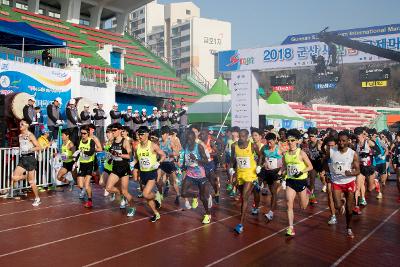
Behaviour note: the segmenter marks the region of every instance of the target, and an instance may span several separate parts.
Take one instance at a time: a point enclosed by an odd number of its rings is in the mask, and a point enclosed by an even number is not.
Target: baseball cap
[[[132,106],[128,106],[127,108],[128,110],[132,110]]]
[[[162,110],[162,113],[167,113],[167,110],[163,109],[165,110]]]
[[[57,97],[54,101],[60,102],[58,103],[61,104],[62,104],[62,99],[59,97]]]
[[[139,113],[139,111],[137,110],[133,111],[136,113]]]
[[[28,99],[29,100],[34,101],[35,103],[35,99],[34,96],[31,95]]]
[[[118,108],[118,103],[114,103],[113,107],[114,106],[117,106]],[[129,110],[129,107],[128,108]]]
[[[69,104],[76,104],[76,100],[73,98],[69,100]]]
[[[142,110],[142,112],[146,112],[147,111],[144,107]]]
[[[153,107],[153,111],[157,111],[158,110],[157,107]]]

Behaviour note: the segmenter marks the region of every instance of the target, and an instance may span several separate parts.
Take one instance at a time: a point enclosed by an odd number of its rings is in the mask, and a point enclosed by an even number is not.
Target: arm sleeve
[[[86,156],[90,156],[94,155],[95,151],[95,143],[93,139],[91,139],[90,142],[90,149],[89,151],[85,151],[84,153]]]
[[[23,111],[23,116],[25,121],[29,124],[33,123],[32,122],[32,121],[29,116],[28,110],[28,106],[24,106]]]
[[[57,119],[56,118],[53,114],[52,105],[48,105],[47,107],[47,111],[48,119],[49,119],[55,123],[56,123]]]

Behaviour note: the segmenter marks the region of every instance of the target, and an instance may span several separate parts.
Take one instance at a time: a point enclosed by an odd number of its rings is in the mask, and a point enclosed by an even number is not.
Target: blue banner
[[[337,83],[317,83],[313,85],[316,90],[331,89],[337,88],[336,87]]]

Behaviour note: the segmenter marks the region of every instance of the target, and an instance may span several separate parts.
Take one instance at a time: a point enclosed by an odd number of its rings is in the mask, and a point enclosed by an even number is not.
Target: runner
[[[354,199],[356,188],[355,180],[357,175],[360,173],[359,160],[355,151],[348,147],[350,136],[347,131],[343,131],[338,134],[338,144],[337,148],[331,148],[326,152],[330,160],[329,165],[330,177],[332,184],[333,199],[335,204],[335,208],[342,214],[346,213],[346,218],[347,236],[354,239],[354,235],[352,231],[352,211],[354,203]],[[342,194],[344,194],[344,201],[342,198]]]
[[[65,177],[65,175],[70,171],[72,175],[72,173],[74,162],[75,164],[73,155],[76,150],[75,146],[71,140],[70,139],[70,132],[68,129],[64,129],[60,132],[62,132],[62,136],[61,159],[63,163],[63,164],[60,170],[58,171],[57,176],[57,180],[62,182],[65,184],[69,184],[70,188],[69,191],[72,191],[73,189],[74,184],[74,180],[68,181]]]
[[[196,137],[194,131],[188,131],[187,133],[186,140],[187,144],[184,151],[183,156],[184,160],[184,164],[183,168],[185,169],[186,173],[182,186],[182,196],[186,198],[196,198],[196,194],[189,191],[192,186],[196,186],[199,190],[198,194],[205,210],[205,214],[202,223],[205,224],[209,224],[211,221],[211,215],[208,204],[209,192],[209,182],[206,176],[204,166],[208,161],[203,146],[195,141]]]
[[[228,178],[227,185],[226,189],[230,197],[234,197],[236,195],[235,176],[235,175],[230,173],[229,170],[231,170],[235,168],[236,164],[234,160],[233,162],[232,159],[232,154],[231,156],[232,150],[232,145],[239,140],[239,134],[240,128],[236,126],[231,128],[231,137],[232,138],[227,141],[227,145],[225,150],[226,154],[226,158],[227,164],[226,169],[228,170],[227,174]],[[231,165],[232,161],[235,165]]]
[[[308,172],[313,169],[312,165],[308,157],[305,152],[298,148],[299,142],[301,136],[300,132],[296,129],[292,129],[287,132],[287,141],[289,146],[289,150],[284,154],[284,168],[286,175],[286,193],[287,205],[288,209],[287,212],[288,216],[289,226],[286,233],[287,236],[295,236],[295,231],[293,226],[294,216],[293,207],[296,194],[298,194],[300,198],[300,205],[302,209],[306,209],[308,205],[309,199],[306,192],[307,186],[307,180]]]
[[[175,150],[171,143],[170,134],[170,127],[166,126],[161,127],[161,132],[160,149],[164,152],[166,156],[166,160],[160,164],[160,168],[162,172],[162,177],[167,176],[170,183],[174,188],[176,193],[175,204],[179,206],[180,200],[180,192],[179,187],[177,184],[177,178],[176,173],[177,169],[174,162],[176,157],[179,156],[179,152]],[[167,195],[164,193],[165,197]]]
[[[111,126],[113,137],[113,142],[110,149],[110,153],[112,154],[112,171],[108,178],[107,183],[106,189],[109,193],[113,193],[120,196],[120,208],[124,208],[128,205],[127,213],[127,217],[133,217],[135,213],[136,209],[132,206],[133,196],[128,192],[129,178],[130,168],[129,161],[131,157],[131,146],[128,139],[121,137],[121,131],[123,130],[123,126],[119,123],[116,123]],[[122,197],[120,194],[120,190],[114,186],[121,180],[121,185]]]
[[[261,186],[260,186],[262,178],[263,168],[259,168],[257,173],[257,177],[258,179],[254,181],[253,194],[254,199],[254,203],[251,211],[252,215],[258,215],[259,211],[260,201],[260,197]],[[251,137],[252,141],[255,145],[256,150],[254,154],[254,158],[258,164],[261,157],[261,151],[264,145],[264,143],[262,143],[262,131],[257,128],[251,128]],[[262,163],[258,165],[262,166]]]
[[[235,233],[241,234],[244,230],[244,224],[247,211],[248,200],[252,192],[255,180],[257,180],[257,176],[256,171],[257,167],[257,163],[254,156],[258,149],[254,143],[250,142],[249,137],[249,131],[246,129],[241,129],[239,133],[239,140],[232,145],[231,160],[231,166],[237,165],[235,169],[231,167],[230,172],[232,175],[237,173],[237,182],[238,188],[241,194],[241,215],[240,222],[234,229]]]
[[[81,140],[79,142],[78,151],[75,152],[73,156],[76,157],[79,155],[79,165],[78,180],[78,184],[81,189],[80,199],[84,199],[86,191],[87,199],[83,205],[87,208],[92,208],[93,206],[92,199],[92,195],[91,180],[94,168],[95,156],[96,145],[94,140],[89,137],[89,132],[90,130],[88,126],[83,126],[80,132],[81,136]]]
[[[154,214],[150,219],[151,222],[155,222],[160,219],[160,215],[156,207],[160,207],[161,203],[155,200],[155,195],[153,192],[153,190],[156,185],[157,178],[158,176],[157,171],[159,167],[161,162],[165,161],[165,155],[163,151],[156,144],[152,143],[149,139],[149,129],[145,126],[140,126],[137,132],[139,137],[139,143],[136,149],[135,154],[136,159],[139,164],[140,174],[140,181],[144,186],[143,195],[152,211]],[[159,162],[157,160],[157,156],[161,157],[160,158]]]
[[[283,157],[283,153],[277,144],[277,137],[274,133],[270,132],[265,137],[267,144],[262,148],[261,152],[261,156],[259,161],[259,165],[264,167],[262,172],[261,170],[261,176],[262,180],[267,184],[271,193],[271,198],[270,209],[265,215],[266,219],[270,222],[273,218],[275,209],[276,211],[277,201],[277,195],[280,188],[280,182],[282,171],[283,162],[282,157]]]
[[[113,134],[111,130],[110,125],[106,130],[106,142],[104,146],[105,155],[104,162],[104,170],[100,177],[99,184],[100,185],[104,187],[104,197],[105,197],[109,196],[109,192],[105,189],[106,183],[107,185],[107,180],[112,171],[112,154],[110,153],[110,149],[113,142]]]
[[[376,170],[378,176],[377,181],[379,177],[382,184],[383,185],[385,185],[387,178],[386,156],[387,154],[388,156],[388,148],[382,140],[378,135],[376,129],[370,129],[368,132],[370,136],[372,141],[375,143],[375,147],[373,160],[373,164],[375,167],[375,172]],[[379,195],[379,192],[377,196],[378,199],[382,198],[382,189]]]
[[[42,150],[33,133],[28,130],[29,124],[25,121],[21,119],[19,126],[20,126],[19,145],[19,162],[12,175],[12,181],[10,191],[11,197],[16,183],[21,180],[27,179],[30,185],[35,196],[35,201],[31,204],[35,207],[40,206],[41,202],[38,192],[38,189],[36,183],[36,175],[37,161],[35,157],[35,152]]]
[[[393,169],[395,170],[396,174],[397,186],[399,194],[398,200],[396,201],[400,203],[400,132],[397,132],[396,137],[395,143],[393,144],[392,151],[392,157]]]

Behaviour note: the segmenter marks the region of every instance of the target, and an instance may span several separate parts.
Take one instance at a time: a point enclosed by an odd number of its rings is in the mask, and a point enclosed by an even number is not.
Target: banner
[[[371,81],[363,82],[361,83],[361,87],[365,88],[374,87],[386,87],[388,83],[385,79],[384,81]]]
[[[5,95],[23,92],[34,96],[36,100],[35,105],[40,107],[42,111],[43,117],[47,118],[47,105],[51,103],[55,98],[60,97],[62,100],[62,106],[61,110],[65,110],[65,104],[71,99],[71,76],[68,70],[46,67],[39,65],[22,63],[14,61],[0,60],[0,93]]]
[[[294,90],[296,88],[292,85],[288,85],[286,86],[272,86],[272,90],[277,92],[281,92],[290,91]]]
[[[232,72],[232,77],[230,81],[230,85],[232,100],[231,120],[232,126],[237,126],[241,128],[248,129],[252,127],[258,127],[259,122],[258,119],[258,106],[257,97],[258,83],[255,78],[251,71]]]
[[[312,60],[313,55],[317,56],[322,55],[327,61],[328,57],[328,47],[325,43],[319,42],[308,42],[310,43],[292,44],[279,46],[259,48],[224,51],[218,53],[218,72],[229,72],[243,70],[264,70],[301,68],[313,66],[315,65]],[[386,59],[349,48],[337,46],[337,57],[340,63],[361,63],[388,60]],[[356,40],[386,49],[400,51],[400,33],[395,34],[371,36],[361,38]]]

